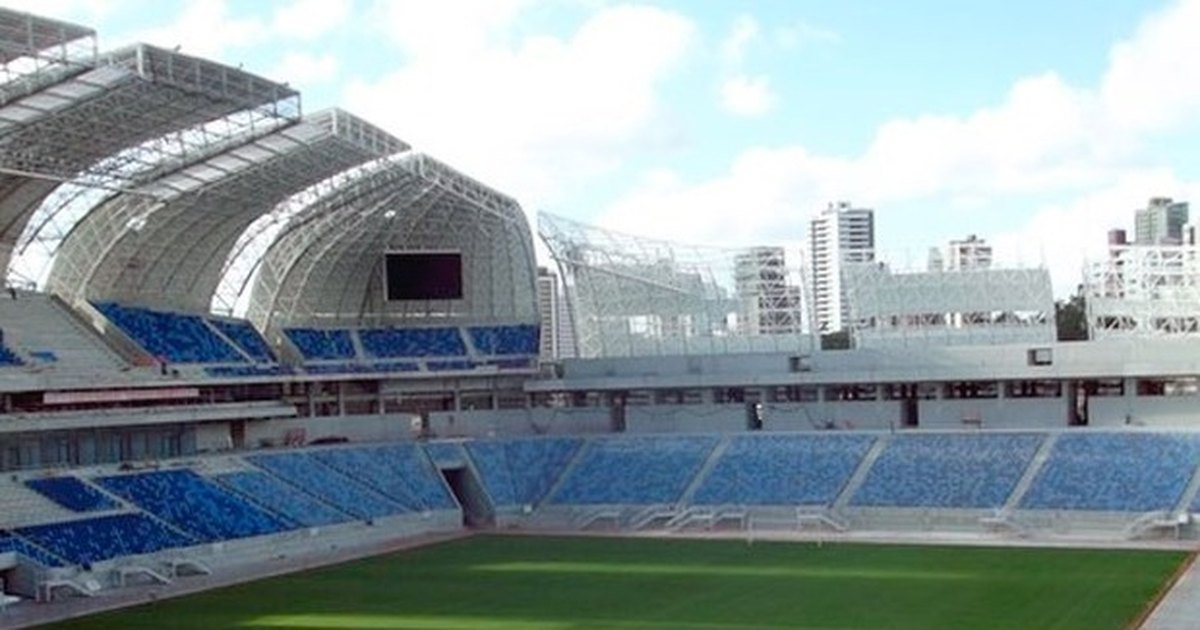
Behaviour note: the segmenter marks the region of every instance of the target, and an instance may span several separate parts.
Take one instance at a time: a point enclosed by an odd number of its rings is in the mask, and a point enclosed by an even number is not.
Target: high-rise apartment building
[[[852,207],[851,202],[844,201],[830,204],[810,221],[810,245],[814,325],[818,333],[829,333],[846,329],[849,312],[842,270],[844,264],[871,262],[875,260],[875,239],[873,210]]]
[[[964,271],[990,269],[993,261],[993,249],[985,240],[973,234],[963,239],[949,241],[946,248],[945,271]]]
[[[1176,245],[1185,243],[1185,226],[1188,222],[1190,208],[1186,202],[1176,202],[1166,197],[1154,197],[1149,200],[1148,207],[1135,211],[1135,245]]]

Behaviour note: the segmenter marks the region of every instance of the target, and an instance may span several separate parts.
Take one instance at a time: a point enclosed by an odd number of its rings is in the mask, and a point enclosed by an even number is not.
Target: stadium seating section
[[[539,327],[532,325],[513,325],[511,326],[476,326],[468,329],[472,344],[477,352],[482,355],[533,355],[538,353],[539,335]]]
[[[275,356],[266,342],[259,333],[248,321],[210,318],[209,323],[224,336],[233,342],[255,362],[266,363],[276,362]]]
[[[0,554],[7,553],[17,553],[45,566],[59,566],[63,564],[62,560],[25,540],[7,532],[0,531]]]
[[[102,477],[96,479],[104,488],[137,505],[146,511],[203,541],[208,542],[269,534],[293,528],[288,524],[189,470],[173,470]]]
[[[247,458],[254,464],[296,487],[305,491],[341,511],[363,520],[403,513],[409,509],[351,478],[336,472],[307,453],[283,453],[278,454],[255,456]]]
[[[822,436],[765,434],[733,437],[728,447],[693,495],[692,502],[698,504],[801,505],[827,505],[832,503],[855,471],[874,438],[861,435],[836,435]]]
[[[286,335],[301,353],[306,360],[342,360],[355,358],[356,354],[350,331],[342,329],[327,330],[307,328],[290,328],[285,330]]]
[[[50,566],[73,565],[84,565],[122,556],[151,553],[170,548],[194,545],[196,541],[183,534],[168,528],[146,515],[129,513],[19,528],[15,532],[19,536],[56,556],[55,560],[43,557],[42,562]]]
[[[638,436],[623,438],[597,438],[589,442],[579,462],[569,472],[551,501],[562,504],[642,504],[673,503],[679,500],[687,486],[718,442],[717,436]]]
[[[103,493],[74,477],[51,477],[30,479],[25,482],[27,486],[60,505],[76,512],[89,512],[111,510],[119,508],[119,504]]]
[[[467,350],[458,328],[450,327],[436,327],[432,328],[399,328],[365,329],[358,331],[360,341],[367,356],[378,358],[404,358],[438,356],[466,356]]]
[[[315,497],[266,473],[257,471],[239,471],[216,476],[215,480],[287,520],[304,527],[313,527],[351,521],[353,517],[322,502]]]
[[[1014,489],[1043,439],[1039,434],[905,434],[895,436],[875,462],[866,479],[851,501],[853,505],[884,507],[1001,508]]]
[[[215,333],[200,316],[165,312],[137,307],[128,307],[109,302],[95,304],[96,308],[118,327],[153,356],[172,363],[231,363],[246,362],[245,357]]]
[[[487,440],[467,442],[466,447],[494,504],[498,506],[514,506],[535,505],[541,502],[550,488],[579,448],[581,440],[573,438],[538,438],[534,439]]]
[[[368,486],[397,503],[413,510],[436,509],[452,509],[455,504],[439,475],[423,452],[413,444],[333,449],[313,452],[312,457],[333,469]]]
[[[1046,463],[1023,498],[1021,506],[1027,509],[1122,511],[1142,512],[1175,509],[1200,460],[1200,441],[1195,435],[1144,433],[1090,433],[1062,435],[1058,438]]]

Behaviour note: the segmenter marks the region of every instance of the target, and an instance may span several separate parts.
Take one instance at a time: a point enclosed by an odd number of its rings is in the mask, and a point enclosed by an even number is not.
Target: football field
[[[77,629],[215,629],[538,630],[588,630],[606,628],[636,630],[945,629],[1036,628],[1095,630],[1128,628],[1187,558],[1183,552],[790,543],[681,539],[553,538],[514,536],[480,536],[93,616],[54,626]]]

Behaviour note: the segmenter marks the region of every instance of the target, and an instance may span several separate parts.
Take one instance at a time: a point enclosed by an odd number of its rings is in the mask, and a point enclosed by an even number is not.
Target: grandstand
[[[0,306],[0,600],[33,612],[20,623],[45,621],[67,609],[24,605],[132,593],[150,583],[171,593],[368,554],[436,535],[507,529],[536,533],[587,532],[800,537],[948,538],[1008,544],[1195,545],[1200,507],[1200,337],[1122,334],[1076,344],[1051,341],[1044,270],[992,275],[994,286],[1025,285],[1029,295],[969,295],[960,276],[954,303],[939,301],[937,273],[898,279],[871,271],[855,316],[873,322],[856,348],[826,352],[804,331],[803,274],[787,270],[779,250],[690,247],[610,232],[544,214],[539,229],[561,271],[579,358],[539,357],[542,337],[532,230],[518,202],[342,109],[303,112],[299,94],[282,82],[145,44],[102,53],[88,28],[0,8],[0,254],[10,287]],[[925,292],[924,311],[1036,313],[1005,328],[949,333],[905,325],[904,289]]]

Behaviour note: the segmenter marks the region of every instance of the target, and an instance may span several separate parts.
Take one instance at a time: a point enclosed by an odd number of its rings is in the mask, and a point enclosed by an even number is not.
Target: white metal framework
[[[65,22],[0,8],[0,105],[15,98],[33,93],[48,83],[68,74],[77,73],[94,65],[97,52],[95,32],[89,28]]]
[[[536,322],[535,268],[531,234],[525,215],[517,202],[425,155],[408,152],[383,160],[361,171],[306,207],[285,217],[253,276],[246,316],[268,334],[286,326],[341,326],[464,322]],[[451,250],[463,252],[463,298],[455,300],[385,301],[382,268],[385,252]],[[250,232],[270,235],[270,230],[257,226]]]
[[[55,81],[38,90],[0,105],[0,268],[8,269],[14,247],[37,241],[43,233],[39,228],[26,235],[26,225],[48,200],[52,204],[43,214],[52,217],[81,197],[90,203],[103,196],[95,191],[121,191],[175,168],[181,160],[212,143],[230,137],[216,128],[203,133],[182,133],[241,112],[259,112],[250,118],[283,119],[298,116],[299,95],[288,87],[224,65],[144,45],[137,45],[101,55],[93,67],[75,75],[55,76]],[[60,199],[50,200],[51,195],[61,184],[74,184]],[[51,240],[62,236],[60,228]]]
[[[780,248],[727,249],[691,246],[628,235],[589,226],[542,212],[539,217],[539,232],[558,267],[563,280],[575,337],[576,354],[581,357],[713,354],[744,352],[801,352],[811,350],[811,340],[801,332],[802,274],[787,268]]]
[[[203,312],[209,309],[229,256],[247,226],[293,195],[352,167],[408,147],[403,142],[339,109],[310,114],[300,123],[248,141],[111,198],[87,214],[64,241],[50,275],[49,288],[69,299],[110,300]]]
[[[1047,269],[968,269],[957,271],[911,272],[895,273],[878,262],[843,265],[843,280],[846,286],[855,343],[860,347],[944,345],[987,345],[1024,342],[1048,343],[1055,341],[1054,301],[1050,277]]]
[[[1150,337],[1200,334],[1200,247],[1193,245],[1134,245],[1110,245],[1108,258],[1086,265],[1083,289],[1088,319],[1089,334],[1092,339],[1120,337]]]

